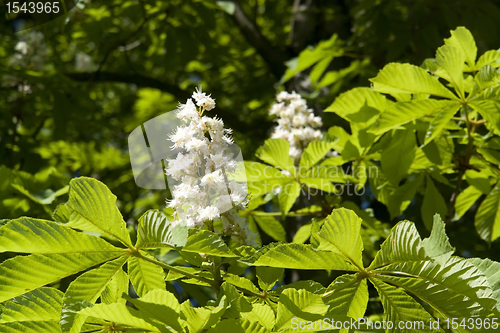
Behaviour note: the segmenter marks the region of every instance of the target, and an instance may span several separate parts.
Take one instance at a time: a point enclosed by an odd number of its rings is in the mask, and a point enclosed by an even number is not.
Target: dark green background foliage
[[[9,66],[18,39],[3,14],[0,18],[0,77],[13,76],[32,90],[22,93],[16,86],[0,85],[0,220],[0,226],[23,215],[52,221],[54,211],[62,202],[71,207],[69,180],[82,175],[100,180],[117,196],[117,204],[133,240],[118,242],[116,238],[106,239],[121,249],[95,272],[102,273],[127,263],[133,286],[140,289],[141,282],[132,280],[134,261],[157,260],[163,264],[148,266],[155,274],[187,264],[198,266],[191,274],[204,283],[208,273],[219,274],[213,267],[230,266],[235,277],[209,281],[215,291],[184,282],[168,284],[169,291],[203,305],[218,296],[218,306],[224,303],[220,296],[243,291],[249,286],[238,280],[246,265],[301,269],[292,265],[280,266],[269,253],[309,249],[316,248],[328,253],[340,240],[333,235],[340,231],[350,234],[356,242],[354,267],[340,263],[333,273],[319,259],[306,270],[278,271],[279,284],[311,279],[321,283],[325,288],[315,284],[297,286],[301,299],[322,302],[318,294],[328,293],[352,278],[367,289],[366,279],[386,263],[405,258],[421,262],[430,272],[436,264],[446,271],[457,272],[464,262],[450,258],[454,246],[456,256],[500,259],[499,171],[500,157],[498,101],[500,81],[498,67],[499,52],[490,51],[492,61],[481,63],[481,55],[500,46],[500,5],[495,1],[417,1],[395,0],[291,1],[133,1],[83,1],[67,15],[36,28],[43,33],[47,56],[43,68]],[[246,161],[261,160],[272,165],[279,184],[295,184],[297,196],[267,195],[253,197],[250,209],[245,213],[253,228],[259,230],[263,246],[275,241],[300,243],[289,245],[271,245],[257,253],[215,240],[225,251],[215,253],[210,272],[204,259],[189,252],[204,252],[186,245],[178,254],[155,252],[156,260],[139,251],[136,229],[154,221],[150,209],[164,210],[168,192],[142,189],[135,185],[128,154],[128,134],[146,121],[174,109],[179,101],[184,103],[199,84],[218,102],[214,112],[230,127]],[[298,91],[323,120],[324,141],[314,143],[301,163],[310,166],[305,172],[287,177],[275,169],[295,168],[277,157],[288,155],[287,142],[268,139],[274,122],[268,112],[278,90]],[[353,181],[366,187],[364,196],[335,195],[328,185],[314,201],[299,197],[301,189],[319,188],[309,174],[316,163],[347,168],[375,166],[381,176],[339,180],[329,179],[329,184]],[[464,25],[474,36],[478,56],[474,59],[463,58],[470,48],[458,52],[449,31]],[[374,278],[368,290],[371,298],[384,293],[395,296],[394,279],[388,277],[382,282]],[[358,227],[338,226],[333,218],[325,218],[336,208],[352,209],[363,221],[345,212]],[[404,243],[405,231],[414,236],[411,249],[385,247],[387,258],[377,252],[384,240]],[[84,283],[86,275],[61,274],[62,280],[52,285],[64,292],[77,275]],[[82,228],[58,207],[55,220],[86,231],[103,231]],[[262,282],[265,272],[250,268],[246,276],[258,282],[264,292],[272,287]],[[261,190],[264,179],[249,174],[250,192]],[[367,314],[382,314],[381,301],[369,299]],[[92,64],[84,68],[75,65],[83,53],[92,58]],[[51,234],[53,226],[32,220],[16,220],[33,224]],[[65,310],[69,306],[59,293],[49,296]],[[493,279],[491,270],[475,280],[478,291],[485,279]],[[464,266],[490,267],[487,262],[469,261]],[[341,154],[336,160],[324,157],[331,148]],[[495,308],[490,299],[480,301],[483,310]],[[329,285],[345,271],[357,272]],[[269,306],[277,306],[278,292],[269,298]],[[155,286],[144,287],[137,295],[143,296]],[[14,255],[9,252],[0,254],[0,262]],[[181,277],[183,273],[169,273],[170,281]],[[364,313],[362,304],[354,309],[357,315]],[[14,246],[7,251],[30,253]],[[445,225],[437,218],[433,221],[433,213],[440,213]],[[89,188],[101,187],[100,183],[89,181]],[[257,168],[272,168],[255,161]],[[408,295],[404,302],[417,302]],[[405,218],[416,223],[398,223]],[[492,291],[498,300],[498,285]],[[6,233],[20,222],[12,222]],[[356,110],[363,119],[351,116]]]

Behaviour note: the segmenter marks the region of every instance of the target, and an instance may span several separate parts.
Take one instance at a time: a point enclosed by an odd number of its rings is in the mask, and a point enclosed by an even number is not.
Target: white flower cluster
[[[95,65],[93,60],[91,56],[83,52],[80,51],[76,53],[75,58],[75,69],[81,71],[88,72],[94,70],[96,66]]]
[[[229,146],[233,143],[230,129],[225,129],[222,119],[203,116],[204,111],[212,110],[215,106],[215,100],[198,89],[186,103],[179,106],[176,116],[186,124],[177,127],[169,139],[173,142],[172,149],[183,149],[177,155],[175,159],[167,160],[166,174],[181,183],[173,186],[172,195],[173,199],[167,202],[168,206],[174,209],[177,219],[176,223],[184,223],[189,227],[201,228],[206,226],[211,230],[231,237],[240,243],[256,246],[256,235],[249,229],[246,219],[236,213],[246,205],[247,187],[233,180],[228,180],[228,176],[235,172],[240,165],[236,161],[232,153],[228,152]]]
[[[30,69],[40,71],[44,69],[47,58],[47,54],[43,34],[38,31],[32,30],[27,33],[22,35],[14,48],[15,52],[8,61],[8,66],[13,67],[20,67],[24,69]],[[1,86],[6,87],[16,87],[22,93],[31,93],[31,86],[24,80],[11,74],[2,76],[1,81]]]
[[[322,126],[322,122],[321,117],[315,116],[312,109],[308,108],[305,100],[298,94],[294,92],[290,93],[283,91],[277,95],[277,103],[273,104],[269,112],[270,115],[275,115],[279,117],[277,120],[278,125],[271,134],[271,138],[279,138],[287,140],[290,144],[289,155],[297,162],[299,161],[303,151],[311,141],[320,139],[322,135],[318,128]]]
[[[43,70],[47,57],[43,34],[38,31],[32,30],[27,33],[22,35],[15,47],[16,53],[9,59],[9,66],[18,67],[16,66],[32,69],[39,71]]]

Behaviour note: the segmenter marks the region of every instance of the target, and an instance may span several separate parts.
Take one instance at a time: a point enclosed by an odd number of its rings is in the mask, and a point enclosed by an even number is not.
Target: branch
[[[288,54],[281,49],[273,46],[270,43],[261,33],[256,23],[251,20],[246,14],[237,0],[229,0],[232,1],[235,7],[234,12],[232,16],[233,20],[248,41],[264,59],[273,75],[279,80],[285,72],[286,68],[285,63],[290,58]]]

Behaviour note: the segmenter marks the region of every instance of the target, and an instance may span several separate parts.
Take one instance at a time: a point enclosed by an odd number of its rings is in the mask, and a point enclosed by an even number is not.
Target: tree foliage
[[[131,1],[83,2],[66,15],[40,27],[43,38],[39,47],[22,63],[16,62],[23,53],[16,45],[30,36],[7,34],[0,39],[1,74],[0,161],[0,332],[242,332],[339,331],[332,324],[367,317],[372,321],[425,322],[425,329],[387,328],[386,332],[480,332],[497,329],[500,306],[499,266],[500,203],[500,52],[491,48],[498,46],[498,7],[494,1],[462,2],[458,5],[432,1],[348,1],[295,4],[293,10],[283,1],[176,1]],[[234,139],[242,147],[251,202],[240,214],[259,234],[259,247],[243,246],[208,229],[190,229],[174,222],[173,211],[163,207],[168,191],[139,190],[130,171],[126,134],[188,98],[190,89],[199,83],[217,99],[217,113],[235,132]],[[324,137],[305,146],[297,163],[289,155],[290,143],[283,139],[266,139],[272,123],[266,112],[274,98],[276,85],[302,93],[323,117]],[[441,326],[428,326],[439,319]]]

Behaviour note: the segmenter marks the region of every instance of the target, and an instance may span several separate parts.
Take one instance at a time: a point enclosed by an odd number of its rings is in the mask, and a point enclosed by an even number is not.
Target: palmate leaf
[[[157,332],[164,333],[171,332],[162,324],[160,324],[153,320],[147,315],[123,304],[116,303],[112,304],[104,304],[97,304],[92,307],[88,307],[79,311],[79,314],[86,316],[111,322],[125,326],[127,328],[134,328],[141,332]]]
[[[290,145],[288,141],[283,139],[267,139],[264,143],[264,145],[259,148],[256,153],[256,156],[262,160],[272,165],[281,169],[289,171],[292,175],[295,174],[295,169],[293,160],[289,154]]]
[[[67,226],[74,228],[101,234],[102,236],[117,240],[126,245],[131,246],[131,240],[124,220],[116,205],[116,197],[104,184],[93,178],[81,177],[75,178],[70,181],[69,199],[67,203],[59,206],[54,213],[54,219],[58,221],[66,223]]]
[[[375,278],[404,289],[409,293],[417,297],[428,304],[439,313],[447,318],[466,318],[490,314],[496,305],[491,289],[485,275],[476,267],[463,258],[451,257],[445,264],[441,265],[431,260],[395,263],[375,270],[377,274]]]
[[[107,242],[101,238],[73,230],[63,225],[50,221],[26,217],[22,217],[18,219],[9,221],[6,225],[0,228],[0,252],[38,253],[49,254],[66,253],[70,252],[115,251],[122,250]]]
[[[479,58],[474,69],[475,70],[480,70],[483,66],[488,65],[490,65],[494,67],[499,67],[500,65],[497,61],[500,57],[500,51],[494,50],[490,50],[488,51],[487,51],[481,56]]]
[[[181,250],[187,252],[202,253],[216,256],[225,257],[236,257],[236,255],[230,250],[222,239],[216,234],[210,231],[206,230],[199,230],[189,229],[189,236],[185,245]]]
[[[277,316],[274,329],[277,331],[292,327],[292,318],[299,318],[306,321],[315,321],[323,318],[328,309],[328,305],[325,304],[322,299],[322,295],[314,294],[303,289],[298,290],[291,288],[284,290],[280,295],[277,312]]]
[[[264,231],[267,235],[271,236],[274,240],[286,242],[286,232],[283,226],[280,221],[275,218],[276,217],[263,215],[252,214],[247,217],[251,220],[253,219],[262,231]]]
[[[248,181],[248,189],[253,197],[258,197],[268,193],[277,188],[293,180],[293,178],[283,174],[279,169],[266,165],[262,163],[245,161],[244,165],[245,165],[246,179],[234,177],[236,181],[243,179]]]
[[[444,40],[446,45],[450,45],[457,48],[465,55],[465,59],[467,63],[470,68],[475,68],[475,61],[477,54],[477,47],[474,38],[469,30],[464,27],[457,27],[456,29],[451,31],[451,37]],[[458,69],[462,69],[461,67]]]
[[[27,256],[18,256],[7,260],[0,264],[0,302],[4,301],[45,285],[58,281],[64,277],[69,276],[107,261],[115,259],[123,255],[122,251],[111,252],[67,253],[50,255],[34,254]]]
[[[302,156],[300,160],[299,168],[304,168],[305,170],[309,169],[320,161],[333,147],[332,143],[320,141],[314,141],[309,144],[303,152]]]
[[[392,102],[387,100],[385,96],[368,88],[355,88],[343,93],[335,99],[335,100],[329,107],[325,109],[325,112],[334,112],[341,117],[351,122],[351,129],[355,132],[368,127],[372,125],[378,117],[375,117],[385,110]]]
[[[170,248],[181,247],[185,245],[188,234],[187,227],[180,225],[173,226],[165,214],[158,210],[149,210],[140,217],[137,236],[136,248],[140,249],[157,248],[165,247]]]
[[[463,76],[463,70],[465,58],[465,54],[458,48],[454,46],[449,45],[445,45],[437,49],[436,56],[436,62],[439,67],[438,72],[436,72],[436,75],[441,76],[450,82],[459,96],[462,98],[464,97]],[[442,71],[447,75],[440,75],[439,72]]]
[[[360,269],[363,267],[362,257],[363,245],[360,233],[361,224],[362,220],[352,211],[344,208],[336,209],[324,220],[324,223],[321,229],[317,234],[320,243],[317,249],[320,251],[329,251],[343,258]]]
[[[451,119],[459,110],[460,106],[455,104],[443,109],[441,109],[431,121],[427,130],[425,137],[424,145],[426,145],[436,138],[439,134],[440,135],[449,123]]]
[[[224,313],[226,307],[222,307],[222,306],[210,309],[206,307],[201,307],[195,308],[191,306],[189,300],[181,304],[181,318],[185,320],[190,333],[198,333],[216,324]]]
[[[402,221],[394,226],[389,237],[385,240],[375,258],[369,267],[369,269],[373,269],[377,267],[381,267],[392,263],[421,261],[429,259],[424,250],[420,236],[414,224],[408,221]]]
[[[256,322],[268,329],[272,330],[275,324],[276,318],[272,308],[266,304],[260,304],[256,303],[252,305],[252,310],[247,312],[241,312],[242,318],[246,319],[252,322]]]
[[[115,260],[110,261],[95,269],[90,270],[81,275],[70,284],[64,295],[63,302],[63,308],[61,314],[61,327],[64,332],[78,333],[85,321],[86,317],[75,313],[72,309],[75,303],[86,301],[88,305],[95,303],[105,289],[107,285],[114,276],[122,270],[121,268],[127,260],[127,256],[123,256]]]
[[[445,332],[441,329],[431,329],[429,323],[434,320],[432,316],[417,302],[411,297],[405,293],[403,289],[395,287],[381,281],[374,279],[372,282],[376,288],[380,296],[385,312],[387,316],[387,320],[393,323],[393,328],[385,331],[390,333],[395,332],[417,332]],[[409,321],[413,324],[422,322],[424,324],[420,326],[410,325],[411,329],[399,329],[400,322],[404,323]]]
[[[449,90],[431,76],[428,72],[421,68],[410,64],[389,63],[381,70],[376,77],[370,80],[373,84],[374,91],[391,94],[427,94],[452,99],[457,99],[457,97]]]
[[[61,332],[59,321],[62,304],[63,293],[57,289],[44,287],[15,298],[5,303],[0,322],[0,332],[3,333],[37,333],[41,332],[48,333],[57,333]]]
[[[473,258],[467,260],[474,265],[481,270],[481,271],[486,277],[492,290],[493,297],[497,302],[496,308],[500,312],[500,263],[487,259]]]
[[[6,300],[78,272],[127,254],[126,250],[115,247],[102,239],[94,236],[75,231],[62,225],[52,222],[27,218],[21,218],[8,223],[0,229],[0,237],[1,251],[34,253],[28,256],[18,256],[3,262],[0,266],[0,302]]]
[[[414,100],[395,103],[388,107],[386,111],[383,112],[370,130],[370,132],[380,135],[391,129],[396,128],[411,121],[427,115],[438,115],[441,113],[450,113],[449,109],[459,110],[460,104],[454,101],[429,99],[423,99],[421,100]]]
[[[484,93],[471,100],[469,104],[472,108],[481,114],[481,115],[486,121],[485,125],[497,135],[500,135],[500,102],[499,104],[500,96],[500,87],[496,87],[489,89]]]
[[[451,245],[445,231],[445,225],[442,219],[439,214],[434,214],[433,225],[431,234],[428,238],[424,239],[421,244],[425,250],[426,254],[432,258],[439,263],[443,264],[448,261],[451,256],[455,250]]]
[[[123,299],[122,296],[123,293],[128,293],[129,287],[129,278],[127,274],[122,270],[118,270],[116,274],[112,278],[106,286],[104,290],[101,295],[101,302],[106,304],[117,303],[121,303],[125,304],[126,300]]]
[[[348,275],[343,275],[334,280],[327,289],[323,298],[326,304],[330,306],[327,317],[331,315],[344,315],[357,320],[364,317],[368,302],[368,289],[366,279],[361,279],[359,272],[358,274]]]
[[[245,319],[227,319],[221,321],[208,331],[208,333],[225,333],[229,332],[234,333],[267,333],[271,331],[261,326],[258,322]]]
[[[127,296],[127,300],[133,304],[141,313],[146,314],[151,318],[168,326],[179,332],[183,331],[180,320],[180,305],[176,297],[170,292],[163,290],[155,290],[149,292],[138,300]]]
[[[293,269],[333,270],[358,271],[358,268],[349,262],[342,256],[336,253],[329,251],[321,251],[317,250],[310,245],[288,243],[290,244],[273,244],[263,248],[251,257],[241,261],[256,266],[266,266]]]
[[[143,296],[147,293],[156,289],[165,289],[165,275],[163,269],[159,266],[155,264],[137,257],[133,256],[128,259],[128,274],[131,282],[136,292],[139,296]],[[147,252],[141,251],[141,255],[146,256],[150,256]]]

